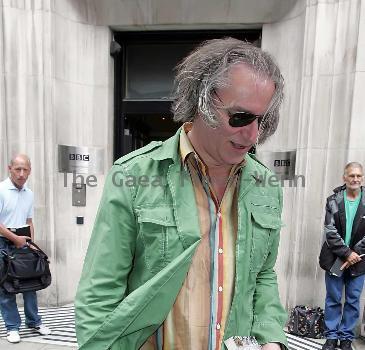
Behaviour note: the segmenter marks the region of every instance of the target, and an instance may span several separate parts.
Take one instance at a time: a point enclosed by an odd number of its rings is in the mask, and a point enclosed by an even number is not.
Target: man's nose
[[[250,124],[242,127],[240,128],[240,132],[243,138],[253,144],[254,143],[256,142],[258,133],[258,125],[257,121],[255,121]]]

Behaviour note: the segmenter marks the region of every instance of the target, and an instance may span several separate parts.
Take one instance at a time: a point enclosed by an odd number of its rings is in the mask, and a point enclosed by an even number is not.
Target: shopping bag
[[[323,338],[324,328],[324,311],[319,307],[312,308],[302,305],[298,305],[293,308],[290,315],[288,325],[288,332],[295,335],[312,338]]]

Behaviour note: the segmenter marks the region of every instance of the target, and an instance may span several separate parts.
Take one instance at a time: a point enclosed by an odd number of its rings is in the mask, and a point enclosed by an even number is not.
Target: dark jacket
[[[344,242],[346,231],[346,218],[344,198],[345,184],[335,189],[333,194],[327,198],[324,230],[325,240],[322,247],[319,258],[319,264],[324,270],[329,271],[337,257],[339,257],[345,261],[352,251],[354,251],[359,254],[365,254],[365,189],[361,186],[361,198],[353,223],[350,243],[348,247]],[[349,267],[349,271],[352,276],[356,276],[365,274],[365,258],[362,261]]]

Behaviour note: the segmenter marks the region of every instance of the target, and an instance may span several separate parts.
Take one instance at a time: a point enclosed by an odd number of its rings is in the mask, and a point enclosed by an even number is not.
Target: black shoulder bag
[[[51,273],[50,273],[48,256],[33,242],[29,240],[28,244],[33,246],[37,249],[33,249],[28,246],[21,248],[15,248],[8,252],[1,250],[2,260],[0,264],[0,285],[7,293],[14,294],[30,291],[35,291],[43,289],[47,287],[51,284]]]

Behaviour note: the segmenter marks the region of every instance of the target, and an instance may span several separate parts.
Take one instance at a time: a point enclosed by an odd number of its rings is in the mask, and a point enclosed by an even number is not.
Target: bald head
[[[19,189],[23,188],[23,187],[26,182],[31,171],[31,164],[30,160],[28,156],[24,154],[16,154],[11,160],[8,167],[9,172],[9,176],[13,184]]]
[[[12,158],[9,163],[9,166],[13,166],[16,162],[26,162],[30,169],[31,168],[31,164],[30,159],[27,155],[23,154],[18,154],[13,157]]]

